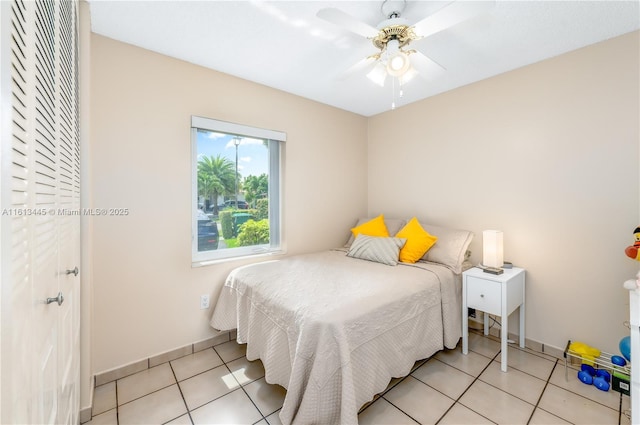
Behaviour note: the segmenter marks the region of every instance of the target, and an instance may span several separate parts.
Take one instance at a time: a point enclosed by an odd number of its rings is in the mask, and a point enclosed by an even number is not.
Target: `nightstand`
[[[508,316],[519,306],[519,344],[523,349],[525,345],[525,270],[520,268],[504,269],[504,273],[497,275],[484,272],[480,269],[475,267],[463,272],[462,311],[462,350],[463,354],[468,354],[468,308],[473,308],[484,312],[484,334],[487,335],[489,331],[489,314],[499,316],[501,320],[501,368],[502,372],[507,372],[507,362]]]

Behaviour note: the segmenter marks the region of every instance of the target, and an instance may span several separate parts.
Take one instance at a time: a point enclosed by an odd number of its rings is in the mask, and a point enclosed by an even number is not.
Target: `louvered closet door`
[[[11,44],[10,49],[11,96],[10,109],[3,100],[3,121],[8,108],[12,123],[10,149],[3,144],[3,160],[2,181],[11,181],[10,188],[3,184],[2,249],[3,297],[9,296],[10,301],[3,300],[2,318],[3,330],[9,329],[10,343],[2,336],[2,423],[78,423],[79,403],[79,333],[80,278],[73,270],[80,262],[80,237],[79,194],[80,190],[77,70],[77,2],[48,0],[28,1],[12,0],[10,6]],[[3,9],[2,25],[7,22],[5,2]],[[7,72],[7,65],[3,59],[3,74]],[[10,230],[11,238],[4,236]]]
[[[66,296],[59,312],[58,374],[58,384],[61,392],[58,396],[58,423],[78,423],[79,403],[80,357],[80,278],[72,270],[80,264],[80,160],[77,73],[77,16],[75,3],[65,2],[59,4],[58,14],[60,27],[59,50],[59,93],[57,100],[59,118],[58,123],[58,165],[57,220],[59,251],[57,270],[61,273],[59,280],[59,290]]]

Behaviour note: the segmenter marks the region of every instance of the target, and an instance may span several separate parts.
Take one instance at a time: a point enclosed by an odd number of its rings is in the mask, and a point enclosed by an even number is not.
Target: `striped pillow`
[[[347,256],[394,266],[398,264],[399,252],[404,245],[407,240],[403,238],[383,237],[376,237],[359,234],[355,239],[348,252]]]

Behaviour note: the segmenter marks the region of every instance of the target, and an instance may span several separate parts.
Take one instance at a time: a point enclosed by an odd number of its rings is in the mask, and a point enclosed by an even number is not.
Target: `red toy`
[[[629,246],[625,249],[625,253],[628,257],[638,261],[640,261],[640,227],[636,227],[634,231],[634,235],[635,241],[633,245]]]

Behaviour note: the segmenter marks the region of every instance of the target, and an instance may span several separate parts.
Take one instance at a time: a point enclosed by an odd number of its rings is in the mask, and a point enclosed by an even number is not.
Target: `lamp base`
[[[504,271],[503,269],[494,267],[485,267],[484,269],[483,267],[483,272],[492,274],[497,275],[499,275],[503,273]]]

